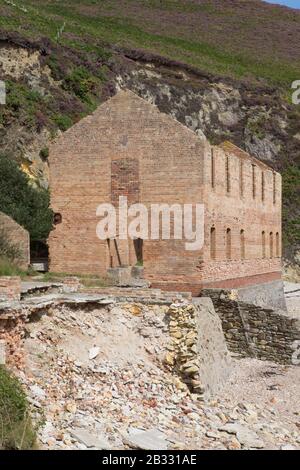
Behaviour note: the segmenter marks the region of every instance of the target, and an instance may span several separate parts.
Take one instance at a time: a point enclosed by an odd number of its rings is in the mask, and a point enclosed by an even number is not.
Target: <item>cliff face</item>
[[[291,63],[284,64],[282,59],[296,53],[287,38],[276,45],[278,73],[274,78],[269,67],[255,71],[241,73],[237,66],[245,63],[241,58],[235,58],[238,47],[229,44],[224,35],[239,11],[239,23],[230,31],[234,38],[251,16],[252,21],[260,21],[261,17],[252,15],[259,10],[264,16],[264,25],[277,41],[275,23],[285,32],[291,28],[294,36],[299,34],[300,17],[287,10],[256,2],[220,1],[205,2],[206,9],[199,1],[184,1],[178,10],[176,2],[170,1],[163,9],[164,2],[152,2],[157,12],[159,8],[164,17],[164,29],[160,35],[152,30],[156,20],[152,13],[144,26],[148,36],[142,36],[137,31],[115,21],[105,9],[99,26],[115,31],[117,37],[104,44],[95,39],[90,16],[109,2],[103,2],[95,7],[80,7],[80,17],[70,17],[69,11],[61,9],[54,14],[66,19],[69,31],[63,33],[63,27],[55,30],[56,41],[48,39],[54,34],[47,31],[45,39],[40,35],[35,9],[17,15],[30,15],[31,28],[35,34],[18,27],[22,34],[2,30],[0,21],[0,79],[5,81],[7,90],[7,105],[0,107],[0,132],[1,150],[19,161],[24,171],[39,184],[48,186],[47,148],[52,138],[91,111],[120,88],[128,88],[158,106],[161,111],[168,113],[198,134],[201,139],[204,135],[213,143],[230,140],[253,155],[282,172],[284,184],[284,232],[287,258],[296,260],[300,242],[300,107],[289,105],[290,79],[298,77],[291,72]],[[181,21],[180,40],[193,31],[188,29],[187,18],[197,18],[198,26],[204,23],[212,26],[207,41],[224,40],[224,51],[220,52],[206,48],[197,50],[189,43],[169,42],[164,56],[154,42],[149,45],[150,33],[161,41],[162,34],[171,34],[171,25],[175,24],[173,34],[179,34],[177,30]],[[140,21],[149,14],[150,2],[130,2],[125,14]],[[223,65],[226,57],[228,73],[216,73],[211,56],[209,63],[201,56],[205,53],[210,54]],[[247,39],[243,36],[241,44],[250,44],[249,55],[258,47],[258,39],[247,29]],[[85,18],[89,18],[89,29],[80,37],[71,32],[73,20],[83,28]],[[267,63],[268,48],[263,44],[257,55]],[[0,13],[12,16],[15,12],[12,7],[0,6]],[[200,58],[201,67],[194,60],[196,51]],[[227,55],[229,47],[232,53],[232,65]],[[263,30],[256,27],[258,37]],[[108,33],[101,30],[100,38]],[[180,62],[173,59],[177,53]],[[44,13],[39,9],[39,17]],[[127,34],[129,39],[121,39]],[[135,46],[141,44],[142,50]]]
[[[200,137],[206,136],[212,143],[219,143],[225,140],[230,140],[260,159],[281,170],[288,164],[298,160],[300,155],[300,130],[288,104],[284,101],[278,89],[209,74],[205,74],[183,64],[163,59],[161,57],[136,51],[120,51],[115,54],[118,60],[111,61],[109,73],[103,83],[102,89],[95,90],[95,97],[101,102],[121,88],[130,89],[191,129]],[[15,157],[20,159],[31,175],[46,184],[48,176],[47,162],[41,151],[46,148],[49,142],[62,126],[53,112],[69,105],[70,122],[66,122],[66,128],[90,110],[88,106],[80,100],[74,91],[66,89],[65,81],[55,78],[53,72],[47,63],[47,59],[53,59],[53,51],[45,52],[3,41],[0,45],[0,69],[1,77],[7,84],[7,106],[1,108],[0,134],[3,148]],[[60,104],[53,101],[61,100]]]

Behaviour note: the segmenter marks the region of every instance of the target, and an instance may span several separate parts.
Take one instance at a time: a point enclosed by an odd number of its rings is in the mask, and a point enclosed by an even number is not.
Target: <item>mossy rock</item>
[[[18,379],[11,374],[4,366],[0,366],[0,450],[23,449],[21,450],[32,449],[35,445],[36,435],[31,422],[29,411],[29,407],[25,393]]]

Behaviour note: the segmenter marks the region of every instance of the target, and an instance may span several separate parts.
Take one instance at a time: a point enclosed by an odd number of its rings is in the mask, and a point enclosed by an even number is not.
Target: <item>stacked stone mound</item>
[[[185,302],[172,304],[168,312],[169,322],[169,330],[171,339],[166,356],[165,361],[173,370],[194,393],[204,395],[216,392],[228,377],[230,370],[230,357],[227,348],[220,321],[215,311],[210,299],[197,299],[197,303],[193,304]]]

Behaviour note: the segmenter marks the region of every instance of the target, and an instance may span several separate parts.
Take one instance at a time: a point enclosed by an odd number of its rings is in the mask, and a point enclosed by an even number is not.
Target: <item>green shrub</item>
[[[36,439],[36,435],[31,422],[29,411],[29,407],[24,390],[22,388],[18,379],[8,372],[4,366],[0,366],[0,449],[30,449],[34,447]]]
[[[37,188],[30,184],[28,176],[21,171],[16,162],[0,154],[0,210],[14,219],[18,223],[28,230],[32,240],[39,240],[47,238],[52,227],[53,217],[53,213],[49,207],[50,201],[50,196],[48,191],[42,188]]]
[[[11,111],[12,115],[18,116],[22,115],[22,119],[25,125],[30,126],[34,126],[36,123],[36,113],[39,108],[43,106],[44,99],[38,91],[32,90],[28,88],[25,84],[13,82],[9,80],[6,82],[7,88],[7,100],[6,107],[7,111]],[[26,113],[23,111],[26,110]]]
[[[23,278],[29,275],[29,271],[27,272],[20,269],[16,263],[5,257],[0,256],[0,276],[19,276]]]
[[[41,159],[45,161],[48,159],[49,155],[49,148],[45,147],[46,148],[41,149],[40,154]]]
[[[84,67],[81,66],[74,69],[65,79],[64,88],[69,91],[70,91],[80,98],[80,99],[84,101],[86,100],[91,87],[93,83],[93,78],[91,75]]]
[[[72,120],[69,116],[60,114],[56,114],[55,116],[54,114],[53,120],[60,130],[65,131],[74,124]]]

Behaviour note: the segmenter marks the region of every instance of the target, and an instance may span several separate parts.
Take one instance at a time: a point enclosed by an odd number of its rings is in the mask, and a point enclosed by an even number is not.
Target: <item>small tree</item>
[[[36,433],[31,422],[29,404],[27,400],[26,395],[18,379],[14,376],[2,365],[0,365],[0,450],[29,450],[35,446],[36,438]]]
[[[50,208],[50,198],[49,191],[43,188],[37,188],[30,184],[28,176],[21,171],[16,162],[4,155],[0,155],[0,210],[13,218],[18,223],[28,230],[32,240],[42,240],[47,238],[52,227],[53,218],[53,214]]]

